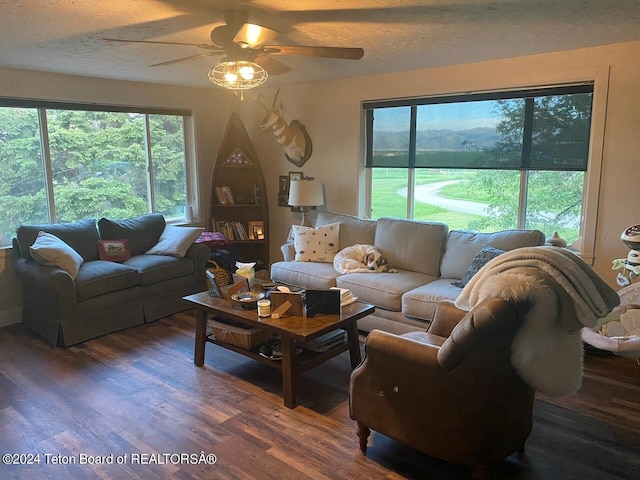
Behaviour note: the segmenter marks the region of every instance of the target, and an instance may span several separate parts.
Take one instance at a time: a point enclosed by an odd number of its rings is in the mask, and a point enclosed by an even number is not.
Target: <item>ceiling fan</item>
[[[248,22],[248,12],[237,9],[224,10],[225,23],[212,29],[210,36],[211,40],[210,44],[107,38],[103,40],[132,43],[193,46],[206,50],[206,52],[157,63],[150,66],[162,66],[209,56],[224,56],[209,72],[209,79],[217,85],[234,90],[242,90],[255,87],[265,82],[269,74],[278,75],[290,70],[289,66],[271,57],[275,55],[297,55],[352,60],[357,60],[363,57],[365,51],[361,48],[317,46],[283,45],[266,45],[265,43],[278,36],[281,32],[264,26]]]

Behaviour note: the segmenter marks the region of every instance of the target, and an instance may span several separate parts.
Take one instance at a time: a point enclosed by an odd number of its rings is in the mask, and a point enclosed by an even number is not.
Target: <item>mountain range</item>
[[[416,150],[422,150],[474,150],[490,148],[494,147],[501,137],[494,128],[486,127],[479,127],[467,130],[444,129],[438,130],[421,130],[416,132]],[[409,143],[409,131],[402,132],[375,130],[374,135],[374,150],[381,151],[386,150],[391,151],[406,150]]]

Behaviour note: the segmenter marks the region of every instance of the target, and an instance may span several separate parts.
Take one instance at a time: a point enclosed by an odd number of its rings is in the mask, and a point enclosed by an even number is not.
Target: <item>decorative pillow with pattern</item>
[[[295,261],[306,262],[313,262],[332,263],[334,257],[337,253],[339,248],[339,223],[334,223],[315,228],[296,225],[292,226],[294,239],[295,257]]]
[[[452,282],[452,285],[462,288],[464,288],[474,275],[489,261],[505,252],[506,251],[490,246],[484,246],[476,255],[472,261],[472,262],[460,281]]]

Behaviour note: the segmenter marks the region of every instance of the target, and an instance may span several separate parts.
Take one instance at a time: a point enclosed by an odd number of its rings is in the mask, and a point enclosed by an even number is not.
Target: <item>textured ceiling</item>
[[[0,67],[34,70],[126,80],[215,88],[207,79],[207,71],[219,60],[216,55],[163,66],[149,65],[204,52],[196,47],[107,42],[104,37],[208,44],[211,29],[223,21],[223,11],[228,8],[242,8],[249,12],[249,20],[278,30],[282,34],[268,43],[279,44],[363,47],[365,56],[358,61],[279,55],[278,60],[291,68],[290,72],[268,78],[271,86],[458,64],[636,40],[640,40],[640,0],[359,0],[127,0],[0,0]]]

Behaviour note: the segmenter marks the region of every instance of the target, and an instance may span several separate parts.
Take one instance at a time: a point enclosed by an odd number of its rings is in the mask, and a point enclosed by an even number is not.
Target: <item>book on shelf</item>
[[[235,200],[232,192],[229,186],[223,186],[225,197],[227,198],[228,202],[228,204],[235,204]]]
[[[225,204],[224,194],[223,193],[221,187],[215,187],[215,191],[218,202],[218,204]]]
[[[212,227],[214,231],[218,231],[222,233],[227,240],[249,240],[249,238],[246,227],[241,222],[235,221],[230,221],[220,220],[214,217],[212,220]]]
[[[248,240],[249,238],[247,231],[243,223],[239,222],[233,222],[234,225],[236,229],[241,240]]]
[[[235,199],[231,190],[229,186],[217,186],[215,188],[216,194],[219,204],[224,205],[235,204]]]
[[[227,203],[227,201],[224,195],[224,191],[223,191],[222,187],[215,187],[216,194],[218,201],[219,204],[223,205]]]

